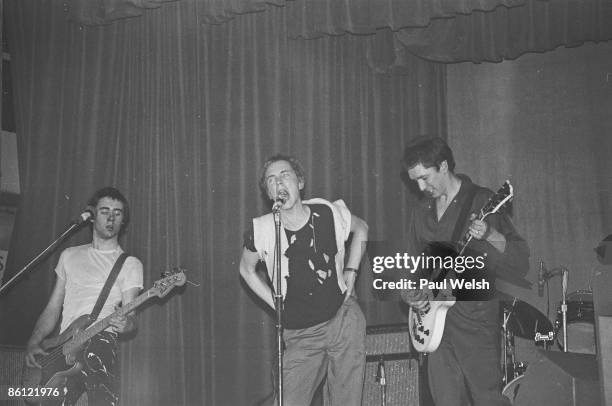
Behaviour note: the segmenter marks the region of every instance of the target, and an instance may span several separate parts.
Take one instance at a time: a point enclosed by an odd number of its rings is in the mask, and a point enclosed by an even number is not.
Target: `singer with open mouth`
[[[275,246],[275,225],[272,212],[254,219],[245,236],[239,272],[252,291],[274,309],[273,289],[282,293],[282,321],[284,326],[283,399],[285,405],[309,405],[318,386],[326,375],[325,405],[360,406],[365,364],[365,318],[354,296],[354,285],[367,240],[368,226],[364,221],[351,213],[342,200],[331,202],[320,198],[302,200],[305,184],[304,171],[296,158],[277,154],[266,161],[261,172],[260,187],[273,204],[273,210],[279,210],[281,229],[281,287],[273,274]],[[263,261],[273,284],[273,288],[255,272],[258,261]],[[352,239],[348,250],[345,254],[345,244],[352,232]]]

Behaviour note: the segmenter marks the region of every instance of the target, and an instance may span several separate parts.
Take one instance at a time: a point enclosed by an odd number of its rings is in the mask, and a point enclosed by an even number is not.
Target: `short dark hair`
[[[280,154],[280,153],[272,156],[267,159],[264,163],[260,174],[259,185],[260,189],[264,196],[268,197],[267,190],[266,179],[265,175],[267,170],[270,165],[276,162],[280,161],[284,161],[288,162],[295,173],[299,181],[301,181],[305,186],[305,172],[301,164],[295,157],[288,155]]]
[[[446,161],[450,172],[454,172],[455,162],[452,151],[446,142],[442,139],[438,137],[418,137],[410,142],[405,148],[402,162],[406,169],[410,169],[420,164],[425,168],[436,167],[439,171],[441,162]]]
[[[120,201],[123,205],[123,219],[120,231],[120,235],[124,234],[130,221],[130,211],[129,204],[125,196],[117,189],[113,187],[108,186],[96,190],[88,201],[88,205],[95,209],[101,199],[106,197],[115,200]]]

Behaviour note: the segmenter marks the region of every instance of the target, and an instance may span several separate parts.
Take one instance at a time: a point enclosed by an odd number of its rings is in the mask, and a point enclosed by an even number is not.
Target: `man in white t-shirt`
[[[62,319],[60,330],[62,332],[76,319],[80,316],[91,313],[99,295],[116,260],[123,252],[118,240],[125,231],[129,221],[129,206],[125,197],[116,188],[106,187],[95,192],[89,202],[94,211],[92,227],[92,243],[69,248],[62,252],[56,268],[57,280],[49,301],[37,322],[26,349],[26,365],[40,368],[35,356],[47,354],[39,344],[54,330],[61,313]],[[111,317],[110,327],[92,338],[83,352],[84,368],[80,373],[69,378],[66,387],[66,393],[62,400],[62,405],[73,405],[86,389],[89,405],[116,405],[118,401],[115,388],[115,363],[117,359],[117,336],[135,330],[134,315]],[[117,305],[130,303],[143,287],[143,265],[137,258],[129,256],[126,260],[114,284],[98,317],[98,321],[113,313]]]

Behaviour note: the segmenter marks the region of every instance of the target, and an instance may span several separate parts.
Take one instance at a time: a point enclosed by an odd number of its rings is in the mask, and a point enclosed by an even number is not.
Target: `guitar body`
[[[66,343],[90,325],[91,321],[88,315],[83,315],[78,318],[69,325],[67,329],[58,336],[43,340],[41,346],[49,355],[37,357],[37,361],[43,368],[32,368],[24,365],[22,380],[24,388],[57,388],[62,396],[63,395],[67,379],[71,376],[77,374],[81,371],[83,366],[79,359],[79,354],[83,347],[75,347],[63,346]],[[45,398],[39,397],[25,398],[25,402],[30,405],[44,404]]]
[[[441,291],[435,299],[429,302],[429,305],[424,310],[417,310],[410,306],[409,313],[409,332],[413,346],[417,351],[427,353],[435,351],[438,347],[441,341],[444,330],[445,320],[447,312],[455,303],[455,298],[451,295]]]

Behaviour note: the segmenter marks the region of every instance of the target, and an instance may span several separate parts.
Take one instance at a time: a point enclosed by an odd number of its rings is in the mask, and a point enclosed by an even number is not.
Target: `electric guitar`
[[[60,335],[43,340],[41,346],[48,354],[37,358],[37,362],[41,365],[43,369],[24,366],[23,388],[29,392],[24,394],[26,403],[32,405],[44,402],[47,398],[40,394],[51,393],[55,396],[63,395],[66,382],[69,377],[78,373],[83,369],[82,351],[89,340],[97,334],[109,327],[111,319],[116,316],[124,316],[138,307],[153,297],[164,297],[176,286],[183,286],[186,281],[185,270],[176,268],[163,274],[164,278],[156,281],[151,288],[137,297],[131,302],[123,306],[110,315],[92,325],[89,315],[82,315],[71,323]]]
[[[456,303],[456,298],[451,289],[432,289],[433,299],[421,310],[413,309],[412,305],[409,310],[409,331],[412,343],[415,349],[420,352],[433,352],[438,348],[443,334],[446,315],[447,311]],[[507,180],[498,191],[490,197],[477,216],[477,220],[483,220],[488,216],[499,211],[513,199],[513,187]],[[441,287],[451,269],[433,270],[430,281],[438,283]],[[453,250],[456,257],[460,258],[474,237],[466,235],[458,244],[459,250],[458,254]]]

